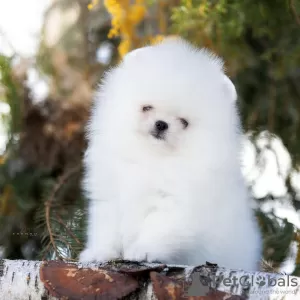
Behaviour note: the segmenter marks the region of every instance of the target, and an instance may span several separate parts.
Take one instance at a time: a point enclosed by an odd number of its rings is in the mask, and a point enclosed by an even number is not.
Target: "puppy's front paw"
[[[115,251],[109,252],[102,251],[98,249],[88,248],[86,248],[86,249],[82,251],[79,257],[79,261],[84,263],[89,262],[104,262],[112,260],[118,258],[118,256],[116,252]]]
[[[124,253],[124,259],[127,260],[134,261],[143,262],[147,261],[147,253],[140,245],[134,244],[135,245],[131,245],[129,249]]]
[[[165,260],[161,254],[159,250],[159,246],[157,244],[157,248],[149,243],[141,241],[140,241],[133,243],[124,253],[124,259],[126,260],[144,262],[162,263]]]

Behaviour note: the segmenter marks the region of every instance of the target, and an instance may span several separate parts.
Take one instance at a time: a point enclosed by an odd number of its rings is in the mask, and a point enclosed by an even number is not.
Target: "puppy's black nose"
[[[159,120],[157,122],[156,120],[155,126],[158,132],[159,131],[161,132],[166,130],[168,129],[168,125],[165,121]]]

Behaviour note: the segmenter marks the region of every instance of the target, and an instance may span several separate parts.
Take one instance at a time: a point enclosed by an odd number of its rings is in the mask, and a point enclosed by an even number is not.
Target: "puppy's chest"
[[[120,180],[120,187],[121,205],[133,205],[136,209],[139,208],[147,211],[150,207],[155,208],[164,207],[173,202],[178,198],[178,194],[184,184],[184,178],[181,178],[180,174],[174,170],[163,168],[165,167],[155,167],[148,164],[146,165],[129,165],[125,168],[126,174],[121,175]]]
[[[127,241],[133,239],[148,219],[155,220],[163,215],[168,215],[168,212],[172,210],[177,206],[178,198],[172,187],[171,181],[161,176],[152,177],[153,174],[138,172],[139,176],[136,174],[129,176],[123,182],[123,186],[121,190],[119,201],[119,219],[121,236]]]

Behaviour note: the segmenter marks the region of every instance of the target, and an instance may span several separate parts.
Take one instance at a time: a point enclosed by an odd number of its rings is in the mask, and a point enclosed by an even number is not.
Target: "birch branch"
[[[103,264],[96,263],[84,264],[74,262],[48,261],[4,260],[0,260],[0,299],[11,300],[33,300],[62,299],[66,300],[113,299],[167,299],[213,300],[225,299],[229,300],[250,299],[283,299],[290,300],[300,298],[300,278],[292,276],[259,272],[253,273],[244,271],[228,270],[209,263],[198,267],[140,263],[125,261],[116,261]]]

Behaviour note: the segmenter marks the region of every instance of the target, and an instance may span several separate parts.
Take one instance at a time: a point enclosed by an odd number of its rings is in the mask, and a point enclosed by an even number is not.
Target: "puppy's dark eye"
[[[187,120],[183,118],[181,118],[179,119],[182,124],[184,128],[187,128],[189,124]]]
[[[142,109],[143,112],[145,112],[149,111],[153,109],[153,107],[149,105],[145,106],[143,106]]]

